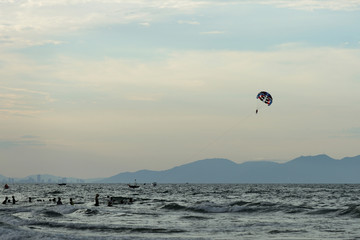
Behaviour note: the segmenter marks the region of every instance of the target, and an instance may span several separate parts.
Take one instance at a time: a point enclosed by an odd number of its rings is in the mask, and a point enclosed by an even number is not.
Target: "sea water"
[[[55,184],[11,184],[10,189],[0,191],[1,203],[6,196],[15,196],[16,203],[0,204],[0,239],[99,239],[243,239],[360,239],[360,185],[307,185],[257,184],[159,184],[155,186],[147,184],[133,190],[124,184],[69,184],[62,186]],[[94,206],[95,194],[99,194],[100,206]],[[116,197],[113,206],[106,205],[110,197]],[[60,197],[63,205],[58,205],[51,200]],[[73,198],[74,205],[69,204],[69,198]],[[28,202],[30,196],[33,202]]]

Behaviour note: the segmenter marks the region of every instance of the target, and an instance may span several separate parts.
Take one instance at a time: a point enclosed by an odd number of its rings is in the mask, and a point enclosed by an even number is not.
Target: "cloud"
[[[201,35],[218,35],[223,34],[226,32],[220,31],[208,31],[206,32],[200,32]]]
[[[25,135],[20,137],[23,139],[35,139],[40,138],[38,136],[30,135]]]
[[[44,110],[41,106],[47,103],[51,103],[55,101],[50,95],[49,93],[34,90],[23,88],[16,88],[12,87],[0,86],[0,110],[3,114],[12,115],[32,116]]]
[[[294,9],[310,11],[319,10],[346,11],[356,11],[360,9],[360,1],[358,0],[325,0],[327,1],[321,0],[271,0],[267,1],[259,1],[259,3],[267,5],[274,5],[281,8],[290,8]]]
[[[43,146],[47,145],[43,142],[42,141],[31,138],[21,138],[23,139],[13,140],[8,140],[0,139],[0,149],[4,149],[20,147],[35,147]]]
[[[138,101],[153,102],[158,101],[160,98],[160,96],[154,96],[138,95],[133,95],[125,97],[127,99],[131,101]]]
[[[22,47],[52,43],[58,44],[63,42],[57,40],[55,36],[60,36],[65,32],[76,32],[82,29],[84,30],[108,25],[133,23],[138,22],[144,26],[148,26],[150,22],[168,15],[173,11],[174,13],[187,12],[207,4],[206,2],[185,0],[186,1],[138,0],[134,1],[124,0],[92,0],[82,1],[78,0],[68,1],[60,1],[44,0],[34,1],[21,0],[17,1],[2,1],[0,4],[0,13],[1,17],[0,26],[0,42],[6,43],[6,47]]]
[[[360,138],[360,127],[353,127],[351,128],[345,129],[341,131],[341,135],[339,136],[335,136],[337,137],[341,137],[356,138]]]
[[[179,19],[178,24],[185,24],[194,25],[198,25],[201,24],[197,21],[182,20],[180,20]]]
[[[43,96],[49,101],[53,101],[49,95],[48,93],[43,92],[29,89],[21,88],[15,88],[3,86],[0,86],[0,89],[6,90],[12,92],[18,92],[26,94],[35,95],[39,95]]]
[[[59,56],[51,61],[55,64],[40,64],[35,61],[21,60],[7,56],[0,58],[4,65],[0,73],[13,81],[7,81],[8,86],[0,85],[0,103],[1,109],[21,110],[39,110],[49,104],[67,101],[83,100],[88,103],[105,100],[110,93],[118,99],[146,100],[151,101],[162,99],[164,95],[170,95],[174,92],[204,92],[218,89],[226,89],[227,84],[246,85],[254,85],[254,81],[267,86],[271,83],[277,85],[282,84],[293,89],[303,88],[309,85],[326,88],[338,85],[337,91],[345,91],[347,84],[360,71],[357,67],[360,63],[358,58],[359,50],[353,49],[319,48],[312,48],[294,43],[290,43],[277,47],[273,51],[263,52],[239,51],[176,51],[162,52],[163,57],[157,61],[126,60],[117,58],[93,59],[86,60],[67,56]],[[22,77],[24,73],[31,79],[36,79],[37,88],[46,90],[33,90]],[[308,91],[317,91],[317,88],[311,87]],[[20,88],[16,87],[22,85],[27,87]],[[23,68],[26,64],[30,68]],[[56,81],[49,81],[49,79],[56,79]]]
[[[214,8],[221,6],[226,6],[250,4],[257,4],[272,5],[278,7],[314,11],[312,10],[325,9],[336,11],[344,10],[349,11],[360,10],[360,0],[331,0],[327,1],[315,0],[295,0],[243,1],[196,1],[186,0],[182,1],[164,0],[138,0],[134,1],[126,0],[92,0],[82,1],[78,0],[66,1],[38,0],[39,1],[18,0],[20,1],[2,1],[0,4],[0,14],[1,18],[0,25],[0,50],[8,51],[9,49],[50,44],[60,45],[65,43],[62,38],[66,38],[64,34],[80,34],[96,28],[103,29],[109,26],[128,24],[135,23],[144,26],[148,26],[160,21],[167,22],[171,17],[176,16],[190,15],[195,13],[204,6]],[[179,20],[178,24],[200,25],[197,20]],[[223,34],[224,32],[216,30],[212,31],[203,32],[200,34]]]
[[[148,22],[144,22],[142,23],[138,23],[141,25],[146,27],[150,26],[150,23]]]

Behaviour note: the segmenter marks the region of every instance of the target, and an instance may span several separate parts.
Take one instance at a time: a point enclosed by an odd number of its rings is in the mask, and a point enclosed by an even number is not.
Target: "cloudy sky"
[[[162,170],[204,158],[223,157],[239,163],[246,161],[269,160],[281,162],[303,155],[327,154],[336,159],[360,154],[360,109],[359,105],[360,73],[360,0],[181,0],[0,0],[0,174],[13,177],[22,177],[32,174],[44,173],[70,177],[90,178],[111,176],[120,172],[144,169]],[[262,106],[255,98],[258,92],[264,90],[270,92],[275,100],[270,107]],[[259,114],[255,114],[256,107],[261,107]]]

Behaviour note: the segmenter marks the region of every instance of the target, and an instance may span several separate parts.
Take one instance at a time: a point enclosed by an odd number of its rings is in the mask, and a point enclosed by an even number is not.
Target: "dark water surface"
[[[130,189],[126,184],[69,184],[62,186],[55,184],[12,184],[10,189],[0,191],[0,200],[14,195],[18,203],[0,204],[0,240],[13,239],[360,239],[360,185],[344,185],[328,184],[320,185],[244,184],[159,184],[155,187],[149,184],[143,185],[137,189]],[[107,196],[117,197],[112,207],[107,206]],[[63,205],[57,205],[48,199],[62,198]],[[94,206],[94,196],[100,194],[100,206]],[[69,205],[69,198],[73,198],[75,205]],[[28,202],[28,197],[32,197],[32,203]],[[128,203],[129,199],[133,199],[134,203]]]

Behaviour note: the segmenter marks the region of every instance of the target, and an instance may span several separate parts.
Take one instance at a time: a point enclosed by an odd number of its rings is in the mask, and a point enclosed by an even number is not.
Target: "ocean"
[[[15,196],[16,203],[0,204],[0,240],[25,239],[72,239],[76,240],[101,239],[170,239],[174,240],[193,239],[298,239],[360,239],[360,185],[352,184],[186,184],[142,184],[136,189],[131,189],[125,184],[69,184],[62,186],[55,184],[11,184],[9,189],[0,191],[1,202],[7,197]],[[63,204],[58,206],[52,199],[60,197]],[[99,206],[94,205],[95,194],[99,194]],[[107,205],[110,196],[115,200],[112,206]],[[74,205],[69,204],[69,198],[73,199]]]

